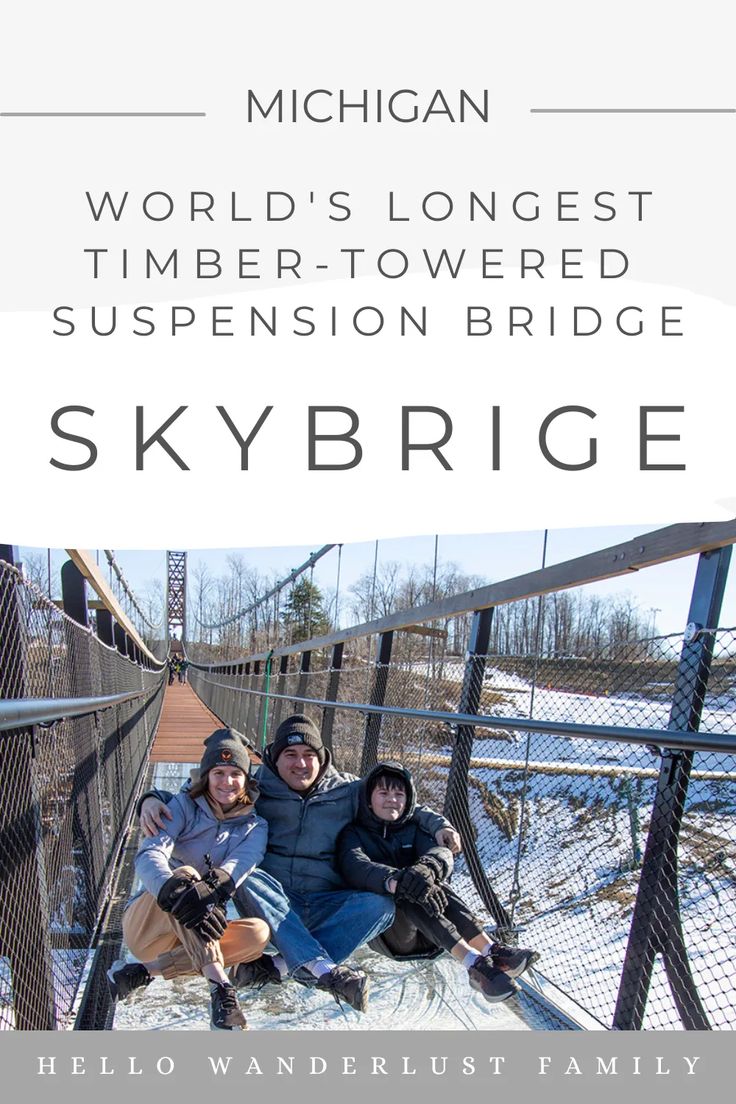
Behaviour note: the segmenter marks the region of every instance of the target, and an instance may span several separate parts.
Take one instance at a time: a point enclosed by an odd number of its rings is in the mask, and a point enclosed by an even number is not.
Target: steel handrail
[[[95,697],[45,698],[8,699],[0,701],[0,732],[40,724],[48,724],[65,719],[79,717],[107,709],[141,697],[147,697],[158,688],[158,684],[152,688]]]
[[[723,734],[684,732],[662,729],[547,721],[522,717],[506,717],[460,713],[328,700],[251,690],[207,679],[208,685],[242,693],[284,701],[297,702],[317,707],[391,716],[446,723],[453,726],[492,728],[508,731],[523,731],[560,737],[570,736],[619,743],[628,743],[695,751],[710,751],[725,754],[736,754],[736,734]]]

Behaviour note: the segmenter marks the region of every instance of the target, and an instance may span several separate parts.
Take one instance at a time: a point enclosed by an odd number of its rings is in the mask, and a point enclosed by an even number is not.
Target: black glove
[[[406,868],[397,875],[397,881],[395,897],[397,903],[404,901],[411,903],[419,904],[429,888],[434,884],[434,876],[426,867],[422,868],[420,864]]]
[[[160,889],[157,898],[157,904],[164,912],[171,913],[183,897],[196,881],[195,875],[188,873],[180,873],[171,876]]]
[[[208,913],[191,929],[204,943],[217,942],[222,938],[227,927],[225,905],[214,905]]]
[[[214,868],[200,881],[193,882],[178,898],[170,910],[173,916],[186,928],[195,928],[215,906],[225,904],[235,890],[233,881],[229,874],[218,868]]]
[[[451,853],[448,852],[450,861],[446,861],[440,854],[429,852],[421,856],[421,857],[416,865],[427,869],[432,872],[435,882],[439,883],[444,881],[452,872],[452,868]]]
[[[437,917],[443,914],[447,906],[448,901],[445,893],[440,885],[434,884],[427,889],[424,895],[417,903],[430,917]]]

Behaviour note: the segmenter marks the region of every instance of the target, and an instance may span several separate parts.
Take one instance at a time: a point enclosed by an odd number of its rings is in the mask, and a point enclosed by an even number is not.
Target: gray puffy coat
[[[241,816],[230,816],[222,821],[217,819],[204,796],[193,799],[183,792],[173,796],[167,806],[173,818],[166,822],[166,830],[143,841],[136,856],[135,867],[145,889],[155,897],[171,875],[173,869],[183,865],[193,866],[200,874],[204,874],[212,867],[218,867],[228,873],[237,887],[261,861],[266,849],[268,829],[264,820],[256,814],[251,804]]]

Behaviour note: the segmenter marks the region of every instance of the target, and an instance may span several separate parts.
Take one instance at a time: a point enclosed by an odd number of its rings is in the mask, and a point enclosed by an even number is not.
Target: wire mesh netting
[[[142,668],[100,642],[91,632],[72,621],[10,565],[0,562],[0,697],[5,699],[76,698],[138,692],[136,698],[84,716],[0,732],[0,863],[2,867],[0,898],[0,1028],[53,1028],[68,1025],[93,937],[104,905],[135,789],[145,762],[162,703],[163,685],[160,673]]]
[[[565,726],[580,724],[663,731],[669,728],[719,734],[736,734],[736,629],[705,630],[710,671],[704,675],[702,652],[678,635],[615,642],[581,652],[544,652],[531,626],[528,653],[465,655],[471,621],[465,615],[423,632],[397,633],[391,641],[374,636],[346,642],[338,670],[331,666],[330,648],[271,660],[271,669],[238,676],[225,670],[192,672],[194,687],[217,714],[259,741],[289,712],[305,711],[328,724],[336,766],[357,775],[375,760],[399,759],[413,771],[421,801],[446,810],[463,835],[465,851],[456,864],[454,886],[508,935],[540,951],[539,970],[560,992],[603,1025],[611,1027],[626,995],[622,977],[652,971],[641,1025],[647,1029],[692,1026],[687,1008],[700,1007],[708,1027],[732,1027],[736,1013],[736,987],[730,963],[736,935],[736,757],[711,751],[671,753],[657,745],[565,733]],[[444,719],[310,706],[301,699],[384,706],[406,711],[471,712],[507,723],[469,729]],[[535,733],[524,727],[525,717],[560,725],[559,734]]]

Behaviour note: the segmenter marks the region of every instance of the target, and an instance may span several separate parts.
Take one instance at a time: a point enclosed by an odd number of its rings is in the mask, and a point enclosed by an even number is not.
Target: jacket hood
[[[408,769],[398,762],[388,760],[379,763],[366,775],[361,784],[359,796],[358,822],[372,828],[379,827],[390,831],[398,828],[405,824],[413,816],[416,805],[416,792],[412,776]],[[381,775],[386,773],[399,775],[405,782],[407,793],[407,802],[403,814],[395,821],[385,821],[375,815],[370,806],[369,799],[369,794],[375,782]]]
[[[329,784],[342,784],[344,780],[335,769],[332,764],[332,758],[329,749],[324,748],[324,761],[321,765],[318,775],[311,787],[305,791],[291,790],[278,773],[277,767],[273,758],[272,749],[273,745],[269,743],[263,751],[263,765],[286,789],[300,797],[308,797],[317,790],[330,788]],[[261,789],[263,789],[265,779],[261,778]],[[266,782],[266,789],[270,788]],[[334,774],[335,780],[331,779]]]

